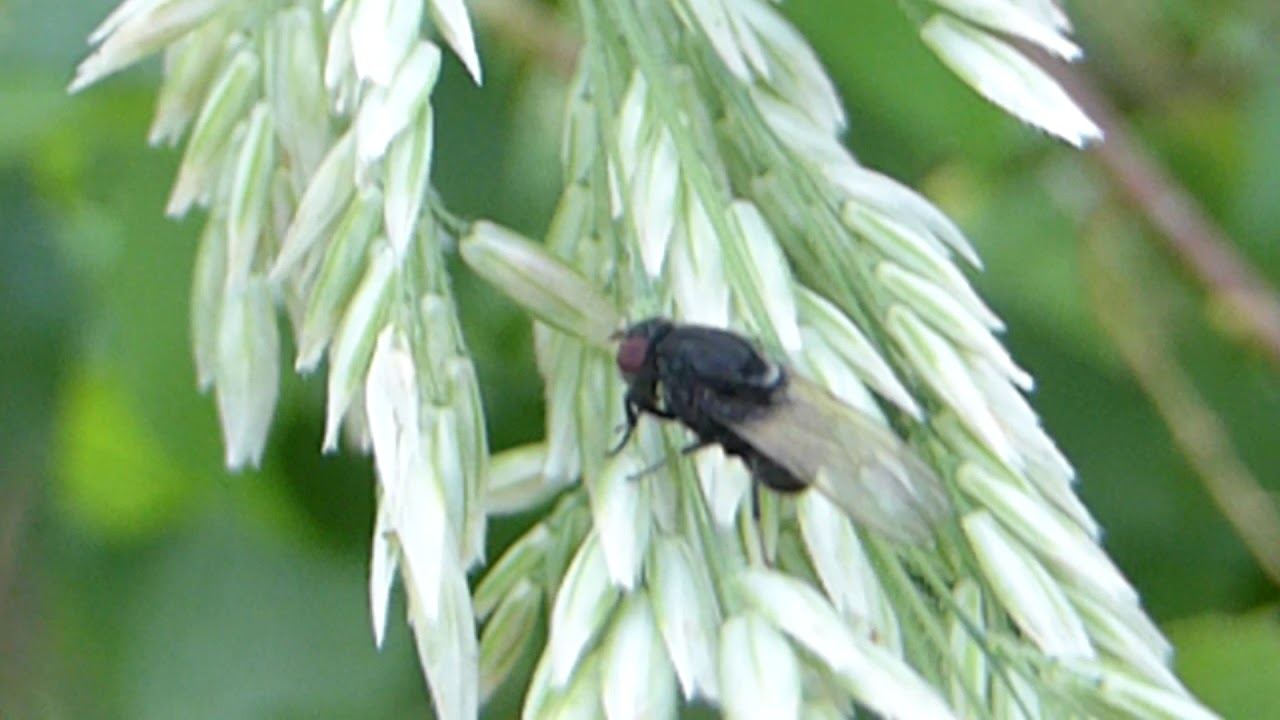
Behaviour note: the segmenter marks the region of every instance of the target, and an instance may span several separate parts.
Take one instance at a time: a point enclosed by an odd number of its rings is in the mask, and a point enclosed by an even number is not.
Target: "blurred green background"
[[[365,576],[372,508],[371,465],[359,456],[319,456],[323,384],[316,377],[287,379],[262,470],[233,475],[224,472],[214,402],[196,392],[188,341],[187,292],[199,217],[168,221],[162,213],[179,152],[144,145],[159,72],[154,60],[75,97],[63,94],[88,33],[114,4],[111,0],[0,1],[0,718],[315,718],[424,716],[429,707],[405,626],[393,621],[387,648],[376,652],[369,632]],[[1280,631],[1276,589],[1214,502],[1157,407],[1175,421],[1210,420],[1226,432],[1217,450],[1243,463],[1274,500],[1280,481],[1280,366],[1232,332],[1239,324],[1165,250],[1144,214],[1127,203],[1094,151],[1076,153],[1009,119],[962,86],[920,45],[899,3],[790,0],[783,8],[811,38],[836,79],[851,116],[848,143],[864,162],[921,188],[963,224],[987,264],[974,281],[1009,326],[1006,342],[1039,382],[1032,402],[1080,472],[1080,491],[1105,528],[1107,547],[1178,648],[1178,668],[1194,691],[1228,718],[1267,718],[1280,706]],[[1081,0],[1069,4],[1093,83],[1117,108],[1124,128],[1206,212],[1261,275],[1280,287],[1280,7],[1269,0],[1222,2]],[[562,82],[554,64],[514,46],[480,20],[486,86],[475,89],[450,58],[437,96],[436,186],[459,214],[489,217],[538,237],[548,220],[560,179],[554,173]],[[541,409],[526,319],[459,267],[454,269],[464,322],[479,366],[495,449],[541,436]],[[499,524],[495,544],[516,530]]]

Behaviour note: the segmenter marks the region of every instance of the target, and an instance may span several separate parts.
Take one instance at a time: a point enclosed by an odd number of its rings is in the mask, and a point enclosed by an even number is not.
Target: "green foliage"
[[[1280,687],[1274,682],[1276,669],[1280,667],[1280,618],[1274,605],[1237,615],[1208,613],[1170,624],[1168,628],[1171,638],[1181,650],[1178,672],[1190,686],[1196,688],[1201,698],[1229,718],[1263,718],[1271,716],[1280,701]]]
[[[391,717],[425,713],[425,697],[406,631],[398,624],[380,655],[367,634],[364,584],[373,489],[366,463],[314,459],[320,444],[321,381],[286,382],[263,472],[224,477],[214,403],[195,391],[186,309],[196,223],[162,218],[177,153],[144,148],[155,68],[134,72],[70,100],[61,88],[104,4],[75,3],[36,12],[30,2],[0,11],[0,297],[3,301],[0,402],[0,527],[16,529],[21,551],[0,559],[2,587],[19,589],[0,621],[0,715],[127,717]],[[1093,233],[1125,248],[1125,268],[1166,328],[1176,358],[1226,425],[1240,454],[1273,494],[1280,489],[1273,421],[1280,409],[1280,372],[1234,342],[1198,287],[1151,245],[1151,231],[1122,206],[1091,157],[1060,148],[991,108],[947,72],[919,42],[897,4],[793,0],[784,6],[829,66],[851,113],[848,143],[867,164],[919,186],[962,223],[986,262],[975,284],[1006,321],[1011,352],[1038,380],[1033,403],[1080,473],[1080,492],[1107,532],[1106,546],[1178,647],[1178,671],[1195,693],[1228,718],[1264,718],[1273,712],[1280,642],[1274,610],[1252,611],[1277,595],[1219,512],[1096,320],[1100,306],[1089,295],[1092,265],[1080,237]],[[1131,125],[1273,282],[1279,281],[1280,89],[1274,44],[1247,42],[1266,5],[1220,9],[1182,4],[1176,21],[1142,5],[1143,43],[1121,42],[1106,30],[1108,3],[1076,3],[1082,43]],[[441,75],[435,180],[451,209],[500,221],[536,237],[544,228],[556,195],[557,112],[563,87],[537,57],[486,55],[486,85],[477,90],[452,58]],[[476,360],[495,450],[540,436],[542,413],[526,317],[456,267],[458,303]],[[1147,88],[1143,62],[1166,69],[1194,61],[1198,70]],[[527,522],[520,518],[493,527],[490,558]]]

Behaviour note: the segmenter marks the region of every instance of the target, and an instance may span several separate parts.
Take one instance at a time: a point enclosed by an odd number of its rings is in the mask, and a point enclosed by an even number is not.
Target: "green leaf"
[[[1280,683],[1276,682],[1280,668],[1280,608],[1272,606],[1241,615],[1205,614],[1170,625],[1167,630],[1177,649],[1176,665],[1178,674],[1198,697],[1225,717],[1246,719],[1273,717],[1280,704]]]

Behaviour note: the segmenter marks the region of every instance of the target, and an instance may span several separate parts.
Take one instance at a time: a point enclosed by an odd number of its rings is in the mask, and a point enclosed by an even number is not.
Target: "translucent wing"
[[[812,383],[793,374],[769,410],[729,424],[732,430],[761,454],[821,492],[858,522],[893,539],[915,544],[928,543],[935,525],[950,512],[950,503],[940,478],[917,454],[894,433]]]

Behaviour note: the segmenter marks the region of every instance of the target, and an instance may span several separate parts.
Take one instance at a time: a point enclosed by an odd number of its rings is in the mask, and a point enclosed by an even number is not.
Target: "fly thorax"
[[[773,362],[767,362],[765,371],[761,374],[759,382],[761,386],[771,389],[780,389],[785,383],[786,379],[786,375],[781,365]]]

